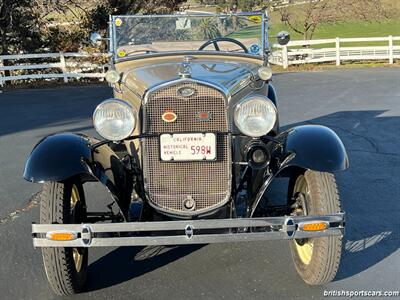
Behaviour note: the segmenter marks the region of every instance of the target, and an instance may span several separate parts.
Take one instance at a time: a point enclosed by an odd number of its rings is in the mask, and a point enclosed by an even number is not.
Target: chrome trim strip
[[[203,50],[199,51],[193,50],[189,51],[187,50],[183,50],[181,51],[167,51],[159,53],[153,53],[143,54],[132,56],[127,56],[123,58],[118,58],[115,54],[115,58],[116,62],[121,62],[133,60],[146,58],[153,57],[159,57],[175,55],[208,55],[223,56],[242,57],[254,59],[263,61],[262,56],[243,53],[237,53],[221,51],[209,51]]]
[[[265,40],[266,36],[265,27],[265,23],[267,22],[266,15],[264,12],[262,15],[262,47],[262,58],[264,62],[264,65],[266,65],[266,61],[265,44],[266,43]],[[267,40],[268,42],[268,37]]]
[[[160,14],[138,15],[113,15],[114,18],[120,17],[121,18],[144,18],[165,17],[174,17],[181,18],[186,16],[197,17],[202,17],[206,16],[213,17],[217,16],[219,17],[240,16],[261,16],[265,13],[263,12],[250,12],[228,13],[197,13],[192,13],[188,12],[190,13],[178,14]]]
[[[344,234],[344,226],[345,214],[341,212],[336,214],[320,216],[289,216],[260,218],[226,219],[212,219],[177,221],[151,222],[111,223],[87,224],[32,224],[33,241],[34,247],[92,247],[115,246],[132,246],[193,244],[269,240],[283,240],[330,236],[340,236]],[[75,231],[80,232],[82,237],[72,241],[53,241],[36,237],[37,234],[42,234],[52,230]],[[114,237],[106,237],[106,234],[125,232],[131,232],[170,231],[177,230],[180,234],[170,235],[157,234],[150,236]],[[301,231],[299,227],[300,223],[321,221],[336,225],[322,231]],[[195,231],[203,229],[234,229],[232,233],[212,233],[202,234]],[[252,228],[257,230],[252,232]]]
[[[113,52],[114,61],[117,61],[117,47],[116,36],[116,32],[114,24],[115,17],[113,16],[111,17],[112,21],[112,40],[113,48],[112,52]],[[111,41],[111,38],[110,39]]]

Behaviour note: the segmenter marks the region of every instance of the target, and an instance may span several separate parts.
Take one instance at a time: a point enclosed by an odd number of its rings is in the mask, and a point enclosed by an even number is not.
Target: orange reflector
[[[302,228],[300,228],[304,231],[319,231],[324,230],[328,228],[328,223],[324,222],[319,222],[317,223],[307,223],[303,224]]]
[[[77,236],[75,233],[71,232],[49,232],[46,234],[46,238],[50,240],[59,241],[67,241],[74,240],[78,237]]]
[[[162,119],[164,122],[171,123],[176,121],[177,117],[176,113],[175,113],[171,110],[165,110],[165,111],[162,115]]]

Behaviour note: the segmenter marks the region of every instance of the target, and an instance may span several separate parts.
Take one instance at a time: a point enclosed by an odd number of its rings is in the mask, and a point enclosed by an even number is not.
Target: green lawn
[[[361,37],[380,37],[392,35],[395,36],[400,36],[400,20],[390,20],[392,21],[380,22],[362,22],[358,21],[332,24],[324,24],[319,27],[314,35],[313,39],[330,39],[338,37],[342,38]],[[270,42],[274,42],[274,36],[280,31],[285,30],[289,32],[292,40],[301,40],[303,39],[302,35],[296,33],[289,28],[280,24],[270,26],[269,34],[271,38]],[[238,31],[227,36],[234,38],[243,38],[256,37],[260,36],[259,26],[253,26]],[[361,43],[344,43],[343,46],[370,46],[387,45],[387,42],[365,42]],[[332,47],[331,43],[330,44],[318,45],[312,46],[317,48],[328,47]],[[394,45],[400,45],[400,41],[396,41]]]
[[[323,24],[319,27],[317,29],[312,39],[325,39],[338,37],[342,38],[361,37],[380,37],[392,35],[395,36],[400,36],[400,20],[392,20],[384,22],[363,22],[357,21],[332,24]],[[290,33],[293,40],[299,40],[303,39],[302,35],[296,33],[292,30],[283,25],[279,24],[275,25],[272,25],[270,29],[270,35],[277,35],[275,34],[284,29]],[[378,45],[380,44],[385,45],[388,43],[382,43],[372,42],[370,43],[366,42],[364,43],[346,43],[345,46],[368,45]]]
[[[258,24],[257,26],[250,26],[233,33],[227,35],[227,37],[235,38],[238,39],[243,38],[247,38],[260,37],[261,35],[261,28]]]

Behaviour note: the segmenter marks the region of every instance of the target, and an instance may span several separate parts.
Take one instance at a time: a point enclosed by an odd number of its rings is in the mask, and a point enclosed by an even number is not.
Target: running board
[[[228,219],[211,219],[176,221],[116,223],[84,224],[32,224],[33,247],[105,247],[163,245],[203,244],[214,243],[269,240],[284,240],[333,236],[340,236],[344,235],[345,213],[319,216],[302,216]],[[230,229],[228,233],[210,233],[211,230]],[[144,232],[148,234],[143,236]]]

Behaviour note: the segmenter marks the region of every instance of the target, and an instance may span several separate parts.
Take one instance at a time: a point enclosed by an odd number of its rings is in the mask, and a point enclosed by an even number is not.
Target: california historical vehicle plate
[[[191,161],[212,160],[216,160],[216,135],[212,133],[187,133],[183,134],[160,134],[160,157],[162,161]]]

